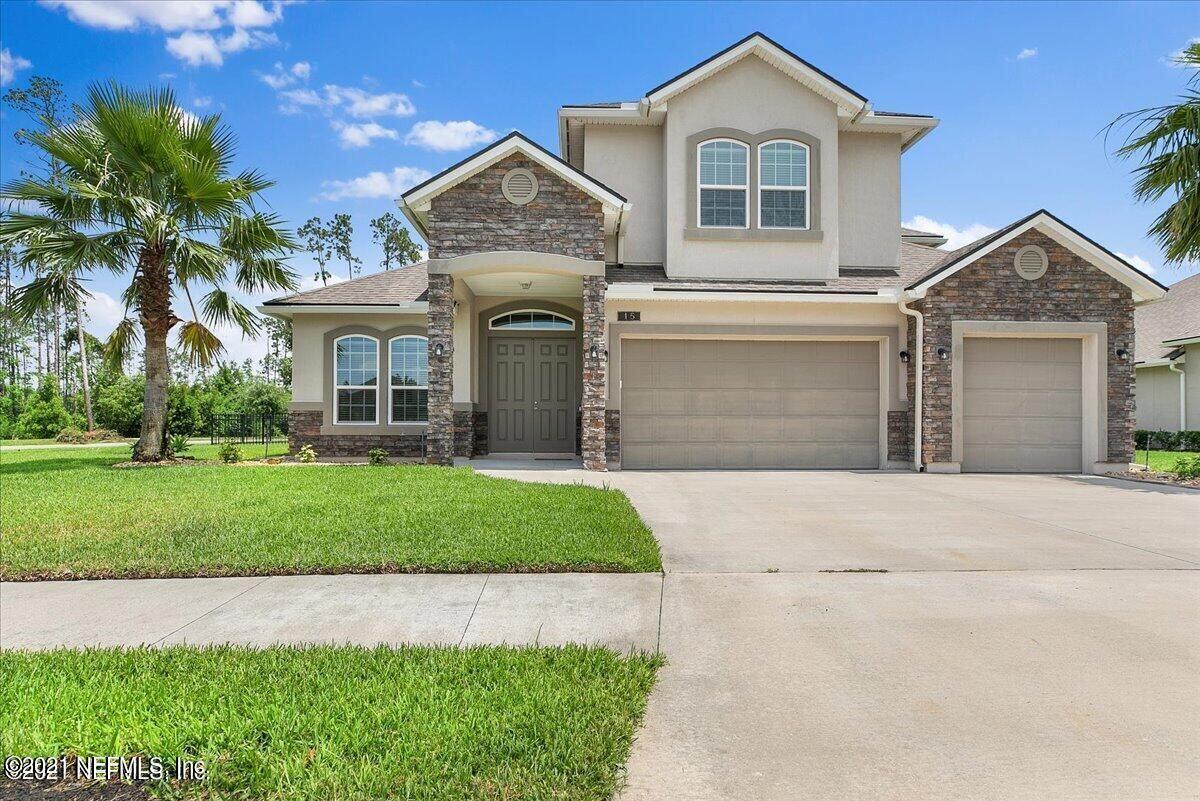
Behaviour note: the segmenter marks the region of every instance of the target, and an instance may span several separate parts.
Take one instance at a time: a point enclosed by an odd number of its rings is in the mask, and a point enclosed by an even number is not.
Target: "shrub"
[[[73,426],[68,426],[60,431],[55,440],[60,443],[82,444],[87,441],[86,434],[81,430]]]
[[[1135,435],[1135,445],[1140,450],[1158,450],[1195,452],[1200,451],[1200,430],[1189,430],[1176,432],[1159,430],[1136,430]]]
[[[1200,478],[1200,454],[1184,457],[1177,460],[1172,472],[1184,478]]]
[[[218,457],[223,463],[230,464],[240,462],[245,458],[242,449],[232,442],[227,442],[222,444],[218,451]]]
[[[388,465],[388,455],[387,451],[381,448],[376,448],[368,451],[369,463],[372,465]]]
[[[303,463],[311,463],[315,462],[318,455],[311,444],[304,444],[298,451],[296,456],[297,460]]]
[[[56,384],[52,378],[43,381],[37,393],[31,397],[28,404],[17,420],[14,433],[18,439],[32,439],[54,437],[65,428],[71,427],[73,423],[71,416],[64,406]]]
[[[85,442],[100,442],[118,440],[123,438],[119,432],[103,428],[99,428],[84,432]]]
[[[188,435],[183,434],[173,434],[170,438],[169,446],[171,454],[181,454],[189,449]]]

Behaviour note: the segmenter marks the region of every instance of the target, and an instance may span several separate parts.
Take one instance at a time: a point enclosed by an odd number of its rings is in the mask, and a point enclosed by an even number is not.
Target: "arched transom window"
[[[809,148],[805,145],[784,139],[761,144],[759,150],[759,228],[780,228],[805,229],[809,227]]]
[[[406,335],[391,339],[389,347],[390,379],[390,423],[428,422],[428,341],[426,337],[414,335]]]
[[[339,337],[335,342],[335,422],[341,424],[373,424],[377,422],[378,352],[378,340],[361,334]]]
[[[743,143],[733,140],[719,139],[701,143],[698,149],[698,209],[697,218],[700,227],[748,228],[748,217],[749,147]]]
[[[489,321],[489,329],[494,330],[575,330],[575,322],[571,318],[548,311],[538,310],[522,310],[505,313],[494,317]]]

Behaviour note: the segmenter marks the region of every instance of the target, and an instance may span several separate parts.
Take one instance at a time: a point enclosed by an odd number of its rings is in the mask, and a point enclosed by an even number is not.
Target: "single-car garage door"
[[[880,403],[879,398],[879,344],[874,341],[790,341],[623,339],[622,344],[621,464],[625,468],[877,468],[879,464]]]
[[[964,338],[962,430],[963,439],[962,470],[985,472],[1078,472],[1082,467],[1082,342],[1078,339],[1009,338]]]

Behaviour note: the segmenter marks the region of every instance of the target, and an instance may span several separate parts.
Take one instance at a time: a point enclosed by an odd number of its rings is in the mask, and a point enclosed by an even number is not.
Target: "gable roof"
[[[516,130],[503,137],[403,193],[397,203],[422,234],[426,231],[422,212],[428,211],[428,205],[433,198],[495,163],[516,153],[522,154],[604,204],[608,210],[627,211],[632,207],[625,197],[544,148]]]
[[[848,116],[868,111],[870,105],[866,97],[845,84],[814,66],[761,32],[754,32],[739,41],[648,91],[642,102],[652,108],[749,55],[755,55],[839,106]]]
[[[1180,342],[1200,337],[1200,273],[1171,285],[1165,297],[1150,303],[1143,304],[1135,309],[1135,361],[1140,363],[1172,358],[1181,348]]]
[[[939,263],[904,288],[909,294],[920,296],[925,290],[978,260],[1006,242],[1033,228],[1059,242],[1099,269],[1130,288],[1136,302],[1161,298],[1168,288],[1044,209],[1040,209],[995,232],[947,254]]]
[[[940,234],[930,232],[926,232],[902,226],[900,230],[902,241],[933,247],[939,247],[948,241],[946,237]]]
[[[373,274],[269,300],[262,305],[263,310],[286,312],[290,307],[391,306],[404,306],[427,302],[428,279],[427,262],[421,262],[391,270]]]

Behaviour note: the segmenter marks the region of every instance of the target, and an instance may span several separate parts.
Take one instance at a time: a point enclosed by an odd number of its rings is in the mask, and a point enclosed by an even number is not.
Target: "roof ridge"
[[[417,262],[400,266],[393,270],[384,270],[336,282],[332,285],[325,285],[287,295],[273,298],[263,303],[267,305],[284,301],[293,301],[298,298],[302,298],[313,293],[320,292],[336,287],[343,287],[366,280],[396,274],[406,269],[429,264],[427,259],[423,259]]]

